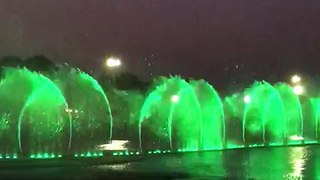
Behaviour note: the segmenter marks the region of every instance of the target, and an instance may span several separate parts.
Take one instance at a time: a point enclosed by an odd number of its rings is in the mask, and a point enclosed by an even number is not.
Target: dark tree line
[[[33,71],[45,74],[49,74],[59,70],[59,66],[54,62],[45,56],[39,55],[36,56],[30,57],[23,59],[17,56],[5,56],[0,59],[0,69],[1,77],[3,74],[3,68],[11,67],[14,68],[24,68],[24,67],[30,70],[31,71]],[[113,87],[123,90],[132,89],[144,90],[148,88],[150,83],[140,80],[139,77],[133,74],[124,72],[120,74],[113,78],[107,75],[100,75],[100,77],[97,77],[98,81],[103,85],[105,85],[106,80],[107,81],[111,82]]]

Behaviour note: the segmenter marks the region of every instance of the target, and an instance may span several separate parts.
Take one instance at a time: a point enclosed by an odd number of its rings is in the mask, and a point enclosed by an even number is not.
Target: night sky
[[[216,75],[215,71],[227,68],[237,67],[243,63],[275,63],[302,64],[306,62],[315,67],[320,67],[320,0],[310,0],[306,1],[296,0],[270,0],[266,1],[250,0],[111,0],[0,0],[0,56],[9,55],[17,55],[23,57],[42,54],[58,62],[66,62],[88,70],[99,71],[102,60],[106,55],[115,55],[123,58],[125,69],[145,78],[161,74],[178,74],[209,79]]]

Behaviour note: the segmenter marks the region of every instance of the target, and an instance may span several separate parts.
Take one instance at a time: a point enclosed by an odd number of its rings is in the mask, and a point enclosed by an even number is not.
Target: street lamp
[[[293,87],[293,92],[297,95],[302,95],[304,92],[304,87],[300,85],[297,85]]]
[[[300,82],[301,81],[301,77],[297,75],[293,75],[291,78],[291,82],[294,84],[296,84]]]
[[[121,64],[122,64],[120,59],[119,58],[111,57],[109,58],[107,58],[105,62],[105,65],[109,68],[113,68],[121,66]]]

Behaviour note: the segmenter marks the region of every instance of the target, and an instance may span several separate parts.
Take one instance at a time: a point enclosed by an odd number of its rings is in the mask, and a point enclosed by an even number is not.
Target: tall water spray
[[[203,149],[207,150],[218,149],[222,148],[225,141],[225,118],[224,114],[223,105],[219,96],[215,89],[207,82],[203,80],[195,81],[195,80],[190,82],[190,83],[194,90],[201,107],[202,115],[202,139]]]
[[[57,72],[51,77],[57,85],[62,91],[70,107],[67,111],[71,113],[73,121],[73,151],[84,152],[93,148],[98,144],[104,144],[112,140],[112,129],[113,119],[109,101],[104,91],[97,81],[91,76],[76,69],[65,68]]]
[[[282,100],[278,93],[269,83],[265,82],[256,82],[249,88],[244,92],[244,99],[245,107],[243,115],[242,123],[243,131],[243,143],[251,143],[247,141],[247,135],[251,135],[250,136],[254,142],[259,142],[259,138],[262,137],[262,142],[266,144],[266,140],[267,130],[269,137],[269,142],[272,139],[276,139],[277,142],[279,139],[283,139],[283,133],[285,130],[285,120],[284,116]]]
[[[39,147],[49,146],[53,144],[48,145],[49,141],[43,140],[49,136],[54,136],[58,134],[58,132],[53,132],[48,129],[43,128],[49,121],[52,127],[62,128],[69,126],[68,121],[70,121],[69,117],[63,115],[58,118],[61,113],[64,114],[64,108],[67,107],[65,100],[57,87],[47,78],[39,74],[31,72],[26,69],[15,69],[9,68],[4,70],[4,76],[0,84],[1,108],[2,116],[3,116],[2,120],[5,120],[8,130],[8,135],[10,134],[5,141],[7,145],[7,152],[15,153],[22,152],[22,148],[21,131],[27,132],[26,133],[24,145],[25,144],[27,148],[23,153],[28,153],[31,151],[45,150]],[[28,123],[24,123],[25,126],[21,126],[22,118],[25,111],[27,102],[31,102],[32,98],[34,103],[28,112],[29,116]],[[38,90],[45,88],[46,92],[41,93],[43,97],[36,100],[33,98]],[[70,145],[71,135],[70,131],[65,137],[70,141],[65,143]],[[51,141],[59,142],[63,146],[63,142],[56,139]],[[47,136],[43,133],[46,132],[51,135]],[[64,106],[59,106],[61,101]],[[57,109],[57,107],[62,107],[62,109]],[[39,124],[37,124],[41,122],[41,128]],[[42,129],[45,132],[41,133]],[[50,102],[50,104],[46,103]],[[47,143],[47,145],[43,144]]]
[[[178,77],[173,77],[169,79],[166,79],[149,94],[141,110],[139,121],[139,128],[140,146],[142,149],[142,125],[154,129],[163,128],[165,124],[169,143],[168,143],[170,148],[179,149],[198,149],[202,146],[201,143],[202,140],[201,135],[201,127],[202,121],[200,105],[192,88],[187,82]],[[147,118],[150,121],[157,121],[162,123],[154,126],[147,124],[144,122]],[[154,115],[157,111],[157,120],[152,118]],[[166,136],[163,133],[162,136]]]
[[[291,86],[288,85],[284,83],[279,83],[275,85],[275,87],[279,93],[282,100],[284,112],[285,124],[285,137],[288,141],[288,138],[296,136],[303,136],[303,116],[302,111],[301,104],[298,97],[294,92]]]

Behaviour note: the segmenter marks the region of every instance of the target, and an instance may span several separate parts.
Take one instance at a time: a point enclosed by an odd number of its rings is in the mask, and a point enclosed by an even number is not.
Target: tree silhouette
[[[57,68],[57,66],[51,60],[44,56],[32,56],[34,57],[27,58],[25,61],[25,65],[28,69],[32,71],[43,72],[51,72],[56,70]]]

